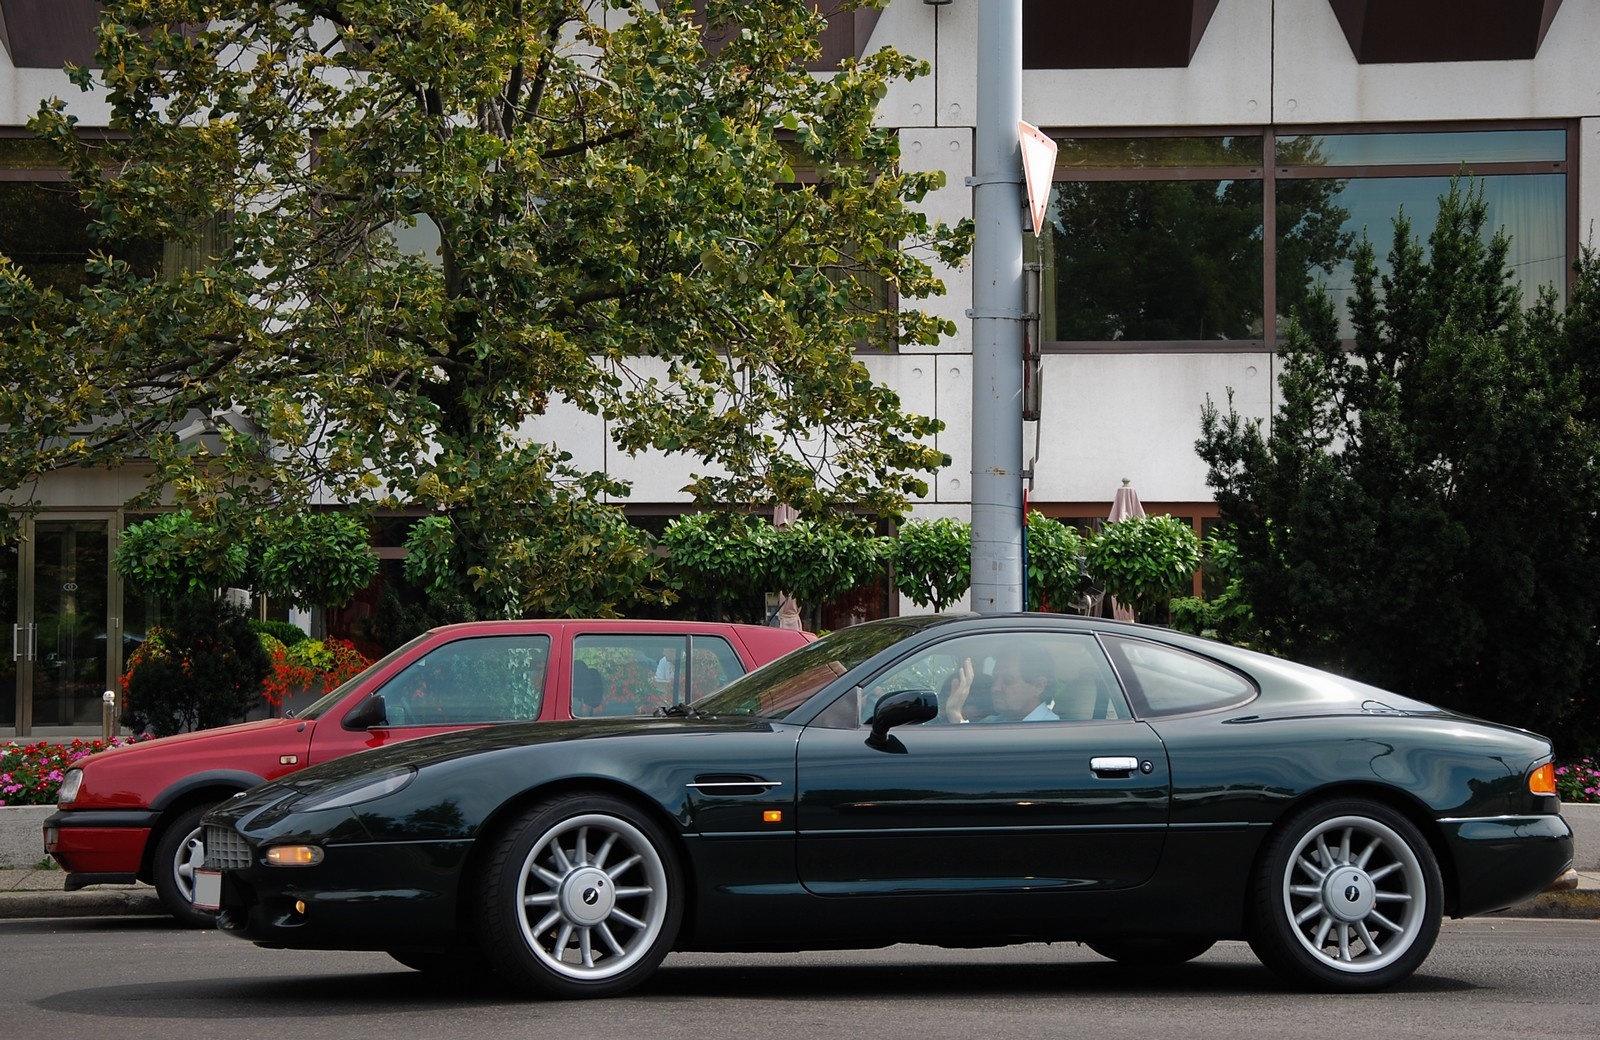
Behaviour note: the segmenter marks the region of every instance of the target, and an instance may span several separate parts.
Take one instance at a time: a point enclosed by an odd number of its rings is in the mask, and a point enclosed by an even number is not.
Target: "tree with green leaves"
[[[778,531],[773,525],[745,514],[733,514],[707,511],[673,518],[660,539],[666,554],[665,578],[679,602],[693,606],[697,616],[728,619],[749,624],[763,621],[765,593],[778,591],[769,584],[767,559]]]
[[[1190,585],[1201,562],[1200,540],[1189,523],[1170,515],[1141,515],[1107,523],[1089,539],[1084,553],[1087,571],[1104,587],[1106,593],[1133,610],[1137,621],[1160,624],[1167,623],[1169,602]]]
[[[129,525],[123,532],[115,560],[116,569],[136,589],[171,603],[190,597],[209,598],[224,588],[243,587],[299,607],[344,606],[370,584],[379,566],[364,526],[348,515],[330,512],[257,515],[255,526],[246,531],[230,530],[185,508]]]
[[[1281,401],[1270,427],[1207,403],[1199,444],[1224,520],[1234,525],[1239,582],[1265,647],[1466,712],[1542,730],[1570,745],[1596,724],[1579,699],[1593,681],[1600,551],[1595,535],[1600,506],[1600,435],[1593,392],[1600,374],[1600,261],[1587,249],[1579,260],[1571,304],[1563,314],[1551,289],[1525,310],[1506,270],[1507,239],[1488,235],[1482,190],[1457,182],[1444,197],[1425,249],[1403,214],[1395,221],[1388,274],[1380,276],[1370,243],[1357,251],[1353,347],[1341,343],[1331,302],[1317,299],[1291,331],[1281,381]]]
[[[703,513],[674,518],[661,539],[667,551],[666,578],[682,600],[699,605],[702,614],[760,623],[767,592],[787,592],[805,608],[813,609],[880,578],[890,549],[888,541],[844,524],[798,519],[780,528],[747,514]]]
[[[1080,609],[1079,596],[1085,582],[1082,563],[1084,545],[1076,529],[1034,510],[1028,514],[1025,532],[1027,560],[1027,609],[1034,611],[1072,612]]]
[[[653,556],[616,513],[629,487],[538,432],[547,409],[567,405],[605,420],[616,451],[681,457],[695,504],[787,502],[818,522],[845,511],[896,517],[944,459],[926,443],[937,421],[909,413],[854,355],[859,343],[933,343],[955,327],[914,304],[943,290],[931,263],[959,263],[970,235],[932,223],[917,206],[944,176],[902,168],[896,131],[878,126],[875,109],[893,81],[926,74],[926,64],[884,48],[819,77],[806,71],[824,23],[808,0],[459,0],[444,4],[403,0],[110,0],[101,27],[97,70],[73,69],[72,80],[109,103],[111,135],[87,138],[61,101],[46,101],[30,125],[58,148],[102,242],[81,288],[60,290],[0,257],[1,379],[22,390],[0,404],[0,488],[25,488],[63,466],[149,463],[148,491],[228,523],[255,509],[297,510],[314,500],[429,509],[433,575],[489,614],[588,612],[646,584]],[[168,241],[164,271],[130,263],[113,245]],[[434,236],[421,252],[400,247],[422,231]]]
[[[892,579],[897,589],[915,604],[930,607],[936,612],[945,611],[970,589],[971,525],[967,521],[946,517],[930,519],[914,518],[903,525],[888,549],[894,565]],[[1078,609],[1077,601],[1083,585],[1081,562],[1083,544],[1076,530],[1035,510],[1028,515],[1025,533],[1027,548],[1027,607],[1035,611],[1070,611]]]
[[[931,607],[936,612],[942,612],[964,595],[970,587],[971,533],[969,522],[951,517],[929,518],[913,518],[901,526],[894,543],[892,580],[895,588],[917,605]]]

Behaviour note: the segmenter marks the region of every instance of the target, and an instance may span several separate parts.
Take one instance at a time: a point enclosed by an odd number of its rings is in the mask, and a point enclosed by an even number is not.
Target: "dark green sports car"
[[[424,738],[318,765],[236,797],[205,818],[207,862],[196,879],[197,904],[219,907],[221,928],[266,947],[383,950],[408,967],[443,973],[487,972],[530,993],[561,997],[617,995],[642,982],[671,950],[787,950],[876,947],[905,942],[970,948],[1074,939],[1115,960],[1155,965],[1195,958],[1220,939],[1247,939],[1263,962],[1296,984],[1337,991],[1378,990],[1410,975],[1430,952],[1443,917],[1494,912],[1540,892],[1572,866],[1572,831],[1558,813],[1549,741],[1294,664],[1162,629],[1059,615],[902,617],[840,630],[736,681],[712,698],[646,718],[507,725]]]

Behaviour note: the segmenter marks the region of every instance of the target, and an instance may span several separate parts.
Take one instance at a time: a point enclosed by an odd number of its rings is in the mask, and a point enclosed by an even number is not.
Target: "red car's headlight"
[[[57,804],[62,806],[69,805],[74,802],[82,785],[83,775],[81,769],[70,769],[66,774],[58,790]]]

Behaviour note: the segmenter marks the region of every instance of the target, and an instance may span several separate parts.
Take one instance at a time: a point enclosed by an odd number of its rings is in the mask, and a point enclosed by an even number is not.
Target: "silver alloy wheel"
[[[1302,947],[1329,968],[1342,973],[1361,974],[1379,971],[1408,953],[1427,923],[1428,891],[1424,867],[1408,842],[1384,823],[1363,815],[1340,815],[1317,824],[1303,835],[1292,851],[1282,880],[1281,899],[1291,930]]]
[[[660,855],[646,835],[626,821],[610,814],[590,813],[562,820],[539,838],[521,865],[518,884],[521,894],[520,930],[531,951],[552,971],[569,979],[587,981],[603,980],[622,973],[649,953],[667,918],[669,889],[666,868]]]
[[[205,856],[202,827],[196,826],[178,845],[171,867],[177,890],[189,902],[193,902],[194,892],[194,872],[204,864]]]

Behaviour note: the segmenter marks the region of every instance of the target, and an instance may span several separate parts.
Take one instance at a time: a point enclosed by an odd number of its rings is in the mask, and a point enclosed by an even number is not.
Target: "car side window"
[[[650,715],[658,708],[685,701],[688,694],[704,696],[743,672],[743,667],[731,646],[720,637],[700,635],[601,633],[578,635],[573,639],[572,686],[572,714],[577,717]]]
[[[1219,663],[1174,647],[1148,641],[1117,636],[1104,637],[1105,645],[1141,716],[1152,717],[1200,712],[1245,703],[1256,695],[1256,687],[1245,676]]]
[[[550,648],[549,636],[529,635],[466,637],[441,645],[414,661],[380,688],[390,726],[450,725],[538,719],[541,707]]]
[[[895,665],[866,685],[859,713],[864,724],[871,719],[877,701],[886,694],[903,690],[928,690],[939,696],[942,722],[1053,721],[1088,722],[1128,719],[1133,717],[1106,656],[1092,636],[1084,633],[1021,631],[1012,633],[958,637],[941,643]],[[968,688],[958,704],[955,699],[962,683]],[[961,675],[970,662],[971,680]]]
[[[693,635],[690,639],[690,667],[686,679],[690,702],[709,695],[745,673],[746,669],[742,661],[727,640],[719,636]]]

